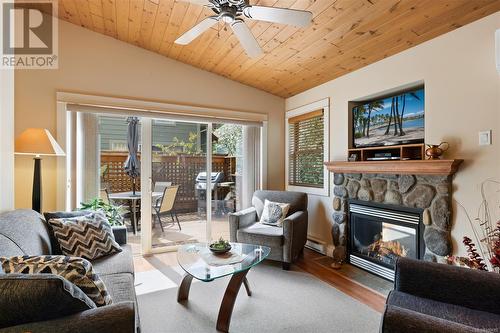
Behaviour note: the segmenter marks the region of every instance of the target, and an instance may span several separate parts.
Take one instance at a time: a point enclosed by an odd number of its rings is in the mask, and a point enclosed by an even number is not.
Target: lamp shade
[[[23,155],[50,156],[64,156],[65,153],[51,134],[47,129],[39,128],[29,128],[24,131],[16,138],[15,143],[15,154]]]

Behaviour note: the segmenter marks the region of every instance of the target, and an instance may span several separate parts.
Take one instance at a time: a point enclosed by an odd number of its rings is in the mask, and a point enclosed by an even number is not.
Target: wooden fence
[[[165,156],[157,153],[153,153],[153,159],[152,176],[153,182],[164,181],[170,182],[174,185],[180,185],[176,203],[176,209],[185,212],[194,212],[198,210],[197,201],[195,193],[195,184],[198,173],[206,170],[206,156],[200,156],[181,155],[177,156]],[[109,192],[120,192],[131,191],[132,187],[132,183],[131,179],[125,172],[123,166],[127,156],[127,152],[115,152],[103,151],[100,156],[101,162],[101,183],[103,187],[107,188]],[[213,158],[212,168],[213,172],[223,172],[225,177],[224,181],[232,181],[236,170],[236,157],[216,156],[216,154]],[[138,178],[137,183],[137,189],[140,190],[140,181]]]

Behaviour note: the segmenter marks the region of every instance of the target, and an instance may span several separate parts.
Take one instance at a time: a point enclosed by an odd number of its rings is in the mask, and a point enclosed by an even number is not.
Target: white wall
[[[15,131],[17,135],[27,127],[46,127],[56,136],[56,91],[62,91],[98,95],[203,106],[264,113],[269,115],[269,139],[268,154],[273,157],[268,164],[268,186],[273,189],[284,189],[284,99],[272,95],[256,89],[181,63],[137,47],[85,29],[59,20],[59,70],[17,70],[15,74]],[[30,158],[16,157],[15,171],[16,207],[30,207],[32,162]],[[43,162],[43,191],[44,199],[43,210],[51,210],[56,208],[56,158],[46,158]]]
[[[14,208],[14,71],[9,69],[0,69],[0,211],[9,210]]]
[[[406,84],[423,80],[425,83],[426,143],[450,142],[451,147],[445,157],[466,159],[464,163],[455,177],[453,198],[464,204],[473,216],[480,202],[479,184],[488,177],[500,178],[500,85],[500,74],[495,70],[494,49],[494,31],[500,27],[500,11],[487,17],[415,47],[309,90],[286,100],[286,109],[289,110],[330,96],[330,156],[332,160],[346,160],[348,145],[348,101],[383,92]],[[310,235],[331,242],[331,229],[332,197],[310,197]],[[465,234],[471,235],[470,227],[463,212],[453,204],[454,213],[452,234],[455,252],[463,253],[463,247],[459,243]],[[493,146],[478,146],[478,131],[493,129]]]

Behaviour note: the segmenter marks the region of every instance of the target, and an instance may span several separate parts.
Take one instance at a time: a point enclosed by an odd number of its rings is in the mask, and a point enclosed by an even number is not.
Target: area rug
[[[279,265],[265,262],[252,269],[247,276],[253,293],[251,297],[247,296],[243,287],[239,292],[232,317],[230,331],[239,333],[252,332],[299,332],[303,333],[314,332],[357,332],[364,333],[377,332],[381,315],[372,309],[312,276],[300,271],[282,271]],[[209,283],[193,282],[188,301],[183,304],[176,303],[177,287],[182,277],[182,270],[177,267],[161,266],[160,262],[152,262],[161,278],[155,277],[150,280],[143,274],[137,277],[138,300],[141,319],[142,333],[216,332],[215,326],[219,308],[229,278],[222,278]],[[154,282],[154,288],[148,288],[148,284]],[[163,283],[165,287],[160,290],[158,285]]]

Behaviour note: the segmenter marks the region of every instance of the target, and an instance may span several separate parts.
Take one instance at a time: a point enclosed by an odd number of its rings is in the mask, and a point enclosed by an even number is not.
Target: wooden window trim
[[[289,124],[294,124],[311,119],[319,116],[323,116],[325,110],[321,109],[319,110],[318,110],[310,112],[293,117],[289,118],[288,121]]]
[[[311,161],[303,161],[301,156],[298,160],[296,157],[308,153],[304,150],[297,150],[297,145],[294,136],[293,130],[295,125],[302,127],[299,122],[322,115],[323,117],[323,142],[322,146],[323,152],[323,163],[329,161],[330,138],[329,127],[330,122],[329,117],[330,101],[328,97],[296,108],[287,110],[284,121],[286,130],[285,133],[286,140],[285,145],[285,155],[286,161],[285,170],[286,176],[285,181],[286,189],[290,191],[300,191],[311,195],[326,196],[330,196],[330,174],[326,168],[323,168],[323,186],[310,186],[314,184],[300,184],[296,180],[308,181],[308,176],[299,175],[299,180],[295,177],[299,168],[299,164],[312,162],[317,173],[316,167],[318,163],[312,155]],[[314,143],[309,147],[315,149]],[[311,183],[315,183],[314,178]]]

